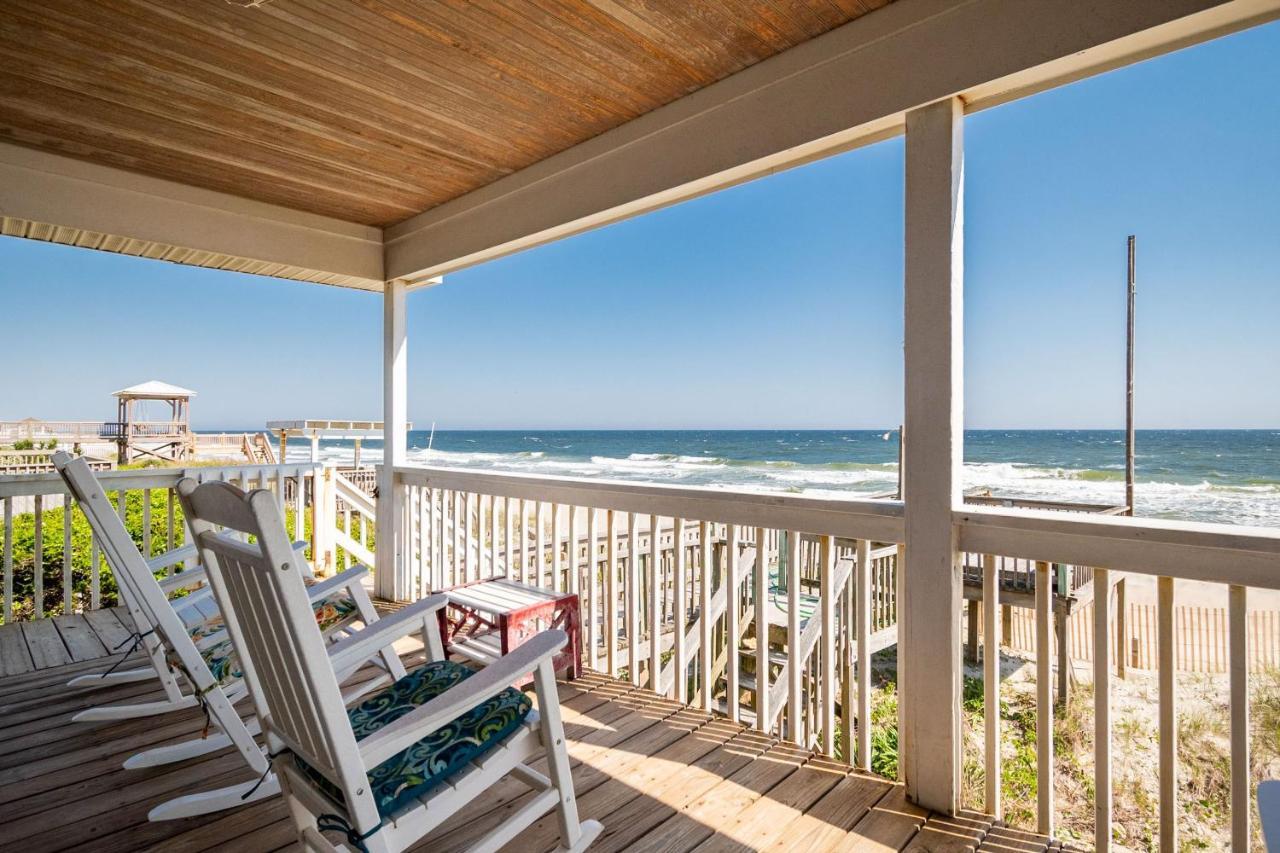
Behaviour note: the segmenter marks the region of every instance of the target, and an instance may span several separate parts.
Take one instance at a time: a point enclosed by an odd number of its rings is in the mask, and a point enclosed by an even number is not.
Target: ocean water
[[[428,432],[411,432],[409,458],[417,463],[536,474],[601,478],[835,496],[871,495],[897,488],[897,432],[865,431],[437,431],[428,450]],[[1280,430],[1144,430],[1137,433],[1136,509],[1141,516],[1280,526]],[[989,490],[999,496],[1120,504],[1124,493],[1124,437],[1122,431],[1023,431],[977,430],[965,433],[965,488]],[[350,463],[355,448],[351,440],[324,440],[321,449],[322,459]],[[381,457],[381,442],[365,440],[361,459],[372,463]],[[289,448],[290,460],[305,460],[311,452],[306,442],[295,441]]]

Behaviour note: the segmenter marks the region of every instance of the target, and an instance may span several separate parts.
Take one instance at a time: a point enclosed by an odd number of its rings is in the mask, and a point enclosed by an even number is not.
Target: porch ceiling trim
[[[964,98],[970,112],[1274,19],[1280,14],[1280,0],[1128,0],[1122,3],[1081,3],[1076,0],[1047,0],[1034,4],[1034,15],[1023,0],[900,0],[588,141],[385,230],[387,277],[409,281],[442,274],[898,134],[906,111],[956,94]]]
[[[384,282],[382,230],[88,163],[51,153],[0,143],[0,228],[4,234],[202,266],[368,290],[381,290]]]

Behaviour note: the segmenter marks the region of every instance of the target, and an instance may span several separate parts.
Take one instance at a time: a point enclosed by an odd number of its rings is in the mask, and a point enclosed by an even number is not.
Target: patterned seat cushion
[[[471,761],[491,750],[519,727],[533,707],[530,698],[520,691],[507,688],[371,770],[368,777],[380,815],[388,818],[415,799],[441,784]],[[357,741],[364,738],[469,677],[473,671],[453,661],[436,661],[425,664],[347,711]],[[322,775],[298,759],[299,768],[337,803],[343,803],[342,793]]]
[[[224,685],[243,676],[239,661],[229,637],[224,636],[221,640],[199,650],[215,680]],[[340,624],[357,612],[356,603],[345,589],[340,589],[313,603],[313,610],[319,627],[323,633]],[[192,639],[198,646],[202,640],[224,630],[225,626],[220,614],[208,619],[196,626],[188,629]]]
[[[312,604],[318,625],[323,633],[356,614],[357,610],[355,600],[343,589],[339,589]],[[219,613],[187,625],[188,634],[197,645],[204,639],[225,630],[223,616]]]
[[[237,654],[229,637],[224,639],[208,647],[201,650],[201,654],[213,677],[219,684],[224,686],[229,682],[242,678],[243,674]]]

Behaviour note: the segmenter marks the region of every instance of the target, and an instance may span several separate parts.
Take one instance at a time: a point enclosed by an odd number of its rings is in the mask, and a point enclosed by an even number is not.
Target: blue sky
[[[968,117],[966,125],[966,422],[971,428],[1117,427],[1123,420],[1124,240],[1130,232],[1139,237],[1138,427],[1274,427],[1280,424],[1280,104],[1280,25],[1274,24]],[[410,296],[410,416],[443,428],[888,427],[899,423],[902,406],[902,140],[896,139],[452,275],[443,287]],[[192,414],[198,428],[256,427],[273,418],[376,416],[380,411],[380,303],[376,296],[0,238],[0,285],[7,353],[0,417],[106,419],[112,389],[156,377],[198,390]]]

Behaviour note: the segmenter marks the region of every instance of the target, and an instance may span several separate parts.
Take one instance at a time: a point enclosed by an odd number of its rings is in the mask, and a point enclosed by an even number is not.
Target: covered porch
[[[377,597],[394,604],[476,578],[507,577],[578,594],[584,605],[584,681],[563,685],[585,815],[598,808],[607,829],[600,846],[880,848],[998,845],[1033,850],[1055,842],[1052,578],[1055,564],[1092,569],[1094,647],[1105,650],[1113,637],[1112,588],[1128,572],[1160,578],[1160,848],[1177,850],[1178,723],[1172,635],[1175,578],[1230,586],[1230,754],[1232,846],[1245,850],[1254,831],[1249,755],[1248,588],[1280,588],[1280,533],[1267,529],[968,505],[963,498],[964,125],[967,114],[1279,18],[1279,0],[1142,0],[1105,4],[995,0],[830,3],[820,15],[801,2],[715,14],[684,4],[567,4],[522,24],[505,11],[486,23],[455,11],[430,21],[370,4],[337,24],[320,2],[275,2],[259,8],[17,2],[6,7],[3,34],[15,94],[0,107],[0,232],[6,235],[366,291],[382,301],[382,444],[376,501],[322,464],[239,466],[191,473],[275,491],[321,574],[355,559],[374,563]],[[847,500],[465,471],[410,465],[407,303],[467,267],[895,135],[905,136],[905,446],[902,499]],[[145,798],[226,767],[189,765],[151,779],[117,769],[136,738],[169,736],[146,730],[79,729],[65,720],[80,699],[60,688],[70,672],[102,667],[98,646],[50,617],[111,607],[92,544],[88,589],[77,593],[71,506],[52,477],[0,479],[7,548],[17,501],[58,495],[65,538],[61,574],[45,576],[38,547],[31,596],[15,596],[13,557],[5,551],[4,633],[15,669],[1,681],[7,835],[57,849],[92,840],[124,849],[272,849],[290,844],[277,804],[266,803],[188,826],[145,823]],[[964,802],[962,728],[965,567],[982,566],[983,637],[999,647],[1000,557],[1030,568],[1036,624],[1035,827],[1003,829],[999,654],[984,655],[984,797]],[[144,547],[178,541],[170,472],[124,472],[106,480],[124,515],[134,495],[147,521]],[[872,779],[872,652],[895,646],[897,779]],[[1095,847],[1112,844],[1111,663],[1104,652],[1095,662]],[[472,41],[495,53],[500,70],[472,67],[439,46]],[[459,825],[439,839],[449,847],[471,830]],[[168,531],[154,534],[153,513],[168,513]],[[187,734],[200,725],[194,716],[171,723]],[[344,59],[316,64],[317,45]]]

